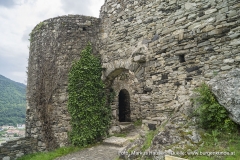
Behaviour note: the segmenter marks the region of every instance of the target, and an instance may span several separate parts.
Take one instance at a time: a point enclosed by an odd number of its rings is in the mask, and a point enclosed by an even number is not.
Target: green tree
[[[1,75],[0,76],[0,122],[0,126],[5,125],[15,125],[15,126],[19,123],[23,124],[24,122],[25,124],[26,106],[26,86],[23,84],[16,82],[13,81]]]
[[[106,100],[106,96],[104,88],[104,84],[101,79],[102,71],[100,59],[96,57],[92,54],[92,49],[90,44],[88,44],[85,49],[81,52],[81,56],[80,60],[74,63],[70,71],[69,76],[68,93],[69,91],[68,109],[71,116],[71,125],[72,129],[69,135],[71,141],[74,145],[81,146],[85,146],[89,144],[94,143],[99,140],[106,135],[110,122],[110,108],[107,104]]]

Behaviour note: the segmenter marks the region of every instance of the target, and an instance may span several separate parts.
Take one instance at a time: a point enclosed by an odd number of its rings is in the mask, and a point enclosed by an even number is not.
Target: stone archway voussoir
[[[115,60],[115,61],[108,63],[103,64],[103,68],[106,68],[105,74],[104,72],[105,77],[107,77],[113,72],[118,69],[125,69],[129,70],[131,65],[131,61],[127,60]]]

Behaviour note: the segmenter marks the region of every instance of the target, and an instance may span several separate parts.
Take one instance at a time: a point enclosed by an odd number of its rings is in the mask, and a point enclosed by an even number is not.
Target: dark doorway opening
[[[130,97],[129,93],[126,89],[122,89],[119,93],[119,97],[118,95],[119,101],[119,122],[129,122],[131,121],[130,116]]]

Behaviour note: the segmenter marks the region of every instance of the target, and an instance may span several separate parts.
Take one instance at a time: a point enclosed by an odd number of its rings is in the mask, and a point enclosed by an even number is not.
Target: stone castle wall
[[[103,66],[106,70],[103,77],[119,92],[119,85],[123,82],[118,82],[123,72],[129,71],[133,78],[128,79],[127,87],[131,98],[131,120],[142,118],[145,124],[162,124],[173,112],[177,110],[179,114],[179,122],[185,119],[180,117],[186,117],[191,106],[190,98],[193,89],[197,87],[201,82],[208,81],[218,74],[223,74],[234,68],[239,67],[240,63],[240,3],[236,0],[193,0],[189,1],[185,0],[142,0],[138,1],[112,0],[107,0],[101,9],[102,27],[101,40],[102,44],[100,50],[102,56]],[[115,117],[117,117],[118,112],[114,111]],[[117,105],[117,98],[115,103]]]
[[[130,104],[130,121],[142,119],[144,124],[150,128],[154,125],[161,125],[171,118],[171,126],[165,126],[171,129],[171,141],[165,142],[170,144],[182,140],[173,132],[188,122],[187,116],[192,107],[190,100],[192,90],[204,81],[208,82],[216,75],[224,74],[240,65],[240,2],[236,0],[147,0],[136,1],[132,0],[106,0],[100,11],[100,19],[96,18],[76,15],[71,15],[53,18],[44,21],[35,27],[31,35],[31,40],[28,73],[27,99],[28,103],[26,125],[26,137],[35,138],[38,151],[48,150],[69,144],[67,134],[70,129],[70,117],[67,111],[67,96],[68,73],[73,61],[80,58],[80,52],[90,40],[92,44],[94,54],[100,53],[102,58],[102,65],[105,69],[102,77],[109,89],[115,91],[116,95],[114,101],[111,105],[113,115],[112,126],[119,124],[119,102],[118,95],[122,90],[125,96],[129,96]],[[158,141],[154,144],[156,149],[161,145],[161,136]],[[193,141],[199,142],[194,131]]]

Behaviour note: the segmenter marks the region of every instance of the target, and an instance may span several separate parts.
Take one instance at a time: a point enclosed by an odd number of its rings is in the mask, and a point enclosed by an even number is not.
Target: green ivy
[[[224,107],[219,104],[216,98],[209,88],[207,84],[205,83],[202,84],[202,85],[194,90],[198,95],[198,96],[193,99],[195,103],[195,104],[199,105],[199,107],[196,111],[200,119],[200,124],[204,129],[211,130],[218,130],[230,132],[236,131],[237,127],[237,126],[228,116],[229,113],[228,112]]]
[[[99,140],[104,136],[106,136],[107,131],[109,127],[111,111],[109,105],[107,105],[107,100],[104,88],[104,84],[101,79],[101,75],[102,71],[100,59],[92,55],[92,49],[90,44],[88,44],[85,49],[81,52],[81,56],[80,60],[74,63],[70,71],[69,76],[68,93],[69,91],[68,109],[71,116],[71,124],[72,130],[69,134],[70,139],[73,144],[79,146],[85,146],[94,143]]]
[[[113,101],[114,103],[114,100],[116,96],[116,94],[114,90],[112,88],[108,96],[109,98],[109,103],[110,105]]]

